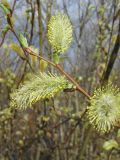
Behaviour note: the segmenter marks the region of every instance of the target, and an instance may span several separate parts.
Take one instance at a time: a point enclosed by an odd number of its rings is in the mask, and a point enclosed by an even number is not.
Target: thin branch
[[[64,71],[62,67],[58,64],[56,64],[56,67],[62,74],[66,76],[68,80],[69,80],[75,85],[77,90],[82,93],[88,98],[90,99],[90,95],[82,88],[81,87],[69,74]]]
[[[25,59],[29,65],[32,71],[34,72],[34,70],[31,65],[28,59],[25,51],[20,41],[18,36],[12,27],[11,29],[10,29],[18,41],[26,57],[26,59]],[[22,57],[20,58],[24,60]]]
[[[8,31],[4,34],[2,39],[0,43],[0,47],[3,45],[5,38],[9,30],[6,30]]]
[[[38,20],[39,34],[39,47],[40,55],[42,56],[43,40],[43,30],[42,17],[41,5],[41,1],[40,0],[36,0],[37,8],[38,16]]]
[[[102,83],[107,82],[111,73],[112,69],[118,54],[120,46],[120,17],[119,19],[119,23],[118,26],[119,24],[118,29],[118,33],[116,41],[114,45],[114,47],[111,54],[107,67],[105,72],[103,76]]]
[[[53,66],[57,69],[64,75],[65,75],[67,79],[73,83],[76,87],[76,91],[77,90],[83,94],[88,98],[90,99],[90,95],[75,81],[69,74],[64,71],[62,67],[58,64],[53,63],[52,61],[48,60],[45,58],[36,54],[36,53],[29,48],[25,48],[24,50],[31,55],[36,56],[36,57],[41,59],[47,62]]]
[[[10,14],[13,14],[15,7],[17,0],[14,0],[14,2],[12,8],[12,13]]]
[[[32,42],[34,30],[34,26],[35,18],[35,2],[33,5],[32,2],[30,3],[31,9],[31,21],[30,19],[31,23],[30,38],[29,43],[30,45]]]
[[[56,64],[49,60],[48,60],[45,58],[41,56],[36,54],[34,51],[29,48],[25,48],[24,50],[31,55],[43,60],[55,67],[56,65]]]
[[[113,6],[114,4],[113,8],[114,6],[113,10],[114,9],[113,13],[113,17],[111,31],[110,32],[109,43],[108,52],[107,52],[109,56],[109,54],[111,46],[111,41],[113,33],[113,31],[115,20],[114,15],[115,17],[116,5],[114,3]]]
[[[11,17],[12,15],[13,14],[16,3],[16,0],[14,0],[13,7],[12,5],[11,15],[10,15],[7,15],[7,18],[9,18],[9,16]],[[9,28],[6,33],[4,35],[0,43],[0,47],[3,45],[7,32],[8,34]],[[3,17],[4,17],[4,16],[3,15]]]

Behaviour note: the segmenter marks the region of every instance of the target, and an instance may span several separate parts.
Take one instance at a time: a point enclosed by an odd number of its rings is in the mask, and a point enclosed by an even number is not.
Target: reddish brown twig
[[[76,90],[77,90],[83,94],[88,98],[90,99],[90,95],[75,81],[74,78],[69,75],[69,74],[65,72],[63,68],[58,64],[53,63],[52,61],[48,60],[45,58],[41,56],[36,54],[34,51],[29,48],[25,48],[25,51],[31,55],[35,56],[40,59],[42,59],[50,64],[60,71],[63,75],[65,75],[66,78],[70,81],[76,86]]]

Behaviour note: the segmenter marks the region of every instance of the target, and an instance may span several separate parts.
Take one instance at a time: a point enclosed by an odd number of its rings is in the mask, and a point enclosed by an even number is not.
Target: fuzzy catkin
[[[20,109],[25,109],[32,106],[32,105],[38,101],[46,99],[48,99],[55,96],[55,94],[61,91],[66,88],[69,83],[68,82],[63,76],[59,76],[53,75],[49,73],[49,74],[44,73],[40,73],[40,74],[36,76],[37,75],[32,75],[29,81],[25,82],[23,86],[18,89],[13,93],[12,92],[11,99],[12,100],[11,103],[12,107],[16,107]]]
[[[102,133],[109,132],[115,125],[120,119],[120,103],[119,96],[120,94],[118,89],[111,84],[109,84],[105,87],[101,87],[103,88],[97,89],[94,93],[94,94],[91,98],[90,102],[91,104],[88,108],[88,117],[90,122],[92,126],[98,130],[98,131]]]
[[[64,53],[69,47],[72,40],[72,26],[70,22],[70,21],[66,15],[61,13],[57,13],[56,15],[52,16],[49,22],[48,27],[48,40],[50,43],[55,53],[60,54],[60,53]]]

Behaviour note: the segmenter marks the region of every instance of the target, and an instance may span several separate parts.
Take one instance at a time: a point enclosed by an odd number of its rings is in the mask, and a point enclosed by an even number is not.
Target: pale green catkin
[[[57,13],[56,15],[52,16],[48,25],[48,39],[55,53],[59,53],[57,54],[64,53],[68,49],[72,40],[72,26],[69,19],[66,15],[61,13]]]
[[[99,89],[95,90],[94,94],[91,98],[90,102],[91,104],[88,108],[88,117],[90,122],[92,126],[98,130],[98,131],[102,133],[109,132],[116,124],[120,119],[120,99],[119,101],[120,96],[119,96],[120,94],[118,89],[110,83],[105,87],[103,87]]]
[[[58,76],[50,74],[51,73],[47,74],[45,73],[41,73],[37,76],[33,75],[30,80],[25,83],[22,87],[18,89],[13,93],[12,92],[11,99],[12,99],[11,104],[14,107],[16,107],[20,109],[25,109],[32,106],[32,104],[36,103],[38,101],[51,98],[51,97],[55,96],[55,94],[61,91],[67,87],[67,85],[69,85],[67,80],[62,76]]]

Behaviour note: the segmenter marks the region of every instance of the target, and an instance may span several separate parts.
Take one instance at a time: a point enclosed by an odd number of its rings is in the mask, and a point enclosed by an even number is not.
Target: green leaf
[[[22,59],[26,59],[25,55],[22,49],[18,44],[14,43],[12,43],[9,47],[19,55]]]
[[[89,10],[95,10],[95,6],[91,4],[90,6],[89,4]]]
[[[10,14],[10,11],[7,7],[0,3],[0,7],[3,11],[5,14],[5,15]]]
[[[1,0],[1,4],[3,4],[6,8],[10,10],[10,3],[9,5],[8,0]]]
[[[40,60],[40,71],[43,72],[45,71],[48,65],[48,63],[46,61],[42,60]]]
[[[59,59],[60,61],[59,55],[57,53],[53,53],[53,60],[55,64],[59,64]]]
[[[7,24],[2,30],[2,37],[4,37],[6,33],[7,33],[10,28],[11,27]]]
[[[103,15],[105,11],[105,10],[104,6],[101,6],[98,11],[99,13],[99,14]]]
[[[118,149],[117,148],[119,147],[117,142],[113,139],[112,139],[108,141],[107,141],[103,144],[103,148],[108,151],[114,148]]]
[[[21,34],[19,35],[19,39],[23,47],[27,48],[28,47],[28,43],[26,38]]]

